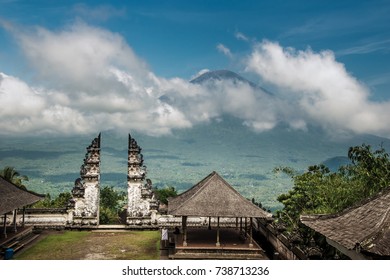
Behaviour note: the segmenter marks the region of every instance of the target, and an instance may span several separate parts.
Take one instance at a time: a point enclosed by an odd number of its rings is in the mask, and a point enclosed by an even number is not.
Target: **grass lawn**
[[[107,259],[114,260],[148,260],[159,259],[160,255],[159,247],[160,237],[159,231],[125,231],[121,232],[77,231],[63,231],[50,233],[43,239],[23,252],[15,256],[15,259],[24,260],[84,260],[82,259],[101,260]]]

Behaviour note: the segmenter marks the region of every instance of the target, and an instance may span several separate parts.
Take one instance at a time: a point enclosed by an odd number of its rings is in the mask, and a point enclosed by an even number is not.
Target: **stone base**
[[[99,219],[96,217],[73,217],[72,224],[71,222],[71,227],[97,227],[99,224]]]
[[[152,225],[152,221],[151,217],[127,217],[126,221],[126,225],[133,226],[150,226]]]

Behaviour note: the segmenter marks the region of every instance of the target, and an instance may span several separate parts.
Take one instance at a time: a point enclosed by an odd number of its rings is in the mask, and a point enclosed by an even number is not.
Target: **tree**
[[[120,219],[119,214],[126,202],[126,196],[125,192],[119,192],[115,190],[112,186],[104,186],[100,191],[100,212],[99,219],[101,224],[106,224],[117,223]]]
[[[33,208],[66,208],[72,196],[70,192],[63,192],[53,199],[52,199],[50,193],[46,194],[45,199],[38,202],[33,205]]]
[[[288,192],[279,196],[278,201],[282,203],[284,207],[277,214],[277,222],[283,224],[287,229],[289,233],[297,233],[302,237],[303,243],[308,243],[315,234],[300,223],[299,219],[301,214],[327,214],[339,212],[346,208],[351,206],[358,202],[375,194],[386,187],[390,186],[390,165],[389,156],[383,148],[373,151],[370,145],[362,145],[349,148],[348,155],[351,163],[340,167],[338,171],[334,172],[330,172],[329,168],[322,164],[311,166],[304,172],[300,173],[288,167],[279,167],[274,169],[275,172],[282,172],[290,176],[294,185],[292,189]]]
[[[176,189],[174,188],[176,187],[168,186],[162,189],[155,188],[154,191],[155,194],[157,199],[162,203],[164,204],[168,204],[168,198],[171,197],[176,197],[178,194]]]
[[[300,214],[305,213],[334,213],[342,210],[365,198],[369,197],[386,187],[390,186],[390,165],[389,156],[382,147],[378,150],[372,151],[371,146],[364,144],[360,146],[351,147],[348,152],[348,156],[351,162],[350,164],[342,166],[335,172],[330,172],[329,168],[322,164],[308,167],[307,171],[303,173],[299,173],[288,167],[279,167],[274,170],[276,172],[282,172],[290,176],[294,184],[293,188],[288,193],[280,195],[277,200],[285,206],[282,210],[286,215],[296,223],[299,219]]]
[[[352,163],[351,165],[344,167],[341,170],[345,175],[353,178],[364,186],[364,197],[370,196],[376,193],[382,189],[389,186],[390,180],[390,163],[388,154],[382,146],[380,149],[373,151],[370,145],[363,144],[362,146],[351,147],[348,152],[348,156]]]
[[[24,175],[19,175],[21,174],[17,171],[16,171],[14,167],[13,167],[8,166],[1,170],[0,171],[0,176],[7,181],[12,183],[24,189],[26,189],[25,184],[24,186],[23,181],[28,181],[28,177]]]

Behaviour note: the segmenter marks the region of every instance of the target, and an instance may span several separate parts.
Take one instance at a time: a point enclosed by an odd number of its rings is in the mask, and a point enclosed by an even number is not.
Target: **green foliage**
[[[52,199],[50,195],[51,194],[48,194],[46,195],[44,200],[40,201],[33,205],[33,208],[63,208],[67,207],[68,204],[70,199],[72,198],[72,196],[70,192],[62,192],[64,193],[60,193],[56,198]]]
[[[390,185],[390,164],[389,157],[383,148],[378,150],[372,151],[371,146],[363,144],[362,146],[351,147],[348,152],[348,156],[352,163],[342,167],[336,172],[332,172],[324,165],[319,165],[309,166],[306,172],[299,173],[287,167],[279,167],[274,170],[276,172],[282,172],[290,176],[293,180],[294,186],[288,193],[283,194],[278,197],[278,201],[282,203],[285,207],[279,212],[279,216],[288,224],[293,227],[297,226],[299,220],[299,216],[303,213],[334,213],[342,210],[367,197],[371,196],[386,187]]]
[[[120,219],[117,211],[114,209],[109,208],[105,207],[100,207],[99,219],[99,223],[102,224],[115,224],[120,223]]]
[[[14,167],[6,166],[4,169],[0,170],[0,176],[7,181],[12,183],[24,189],[26,189],[25,184],[24,186],[23,181],[28,181],[28,177],[20,174],[18,171],[16,171]]]
[[[347,153],[351,163],[340,167],[338,171],[332,172],[324,165],[319,165],[309,166],[307,170],[303,173],[299,173],[288,167],[281,167],[275,168],[274,172],[282,172],[290,176],[294,184],[293,188],[287,193],[279,195],[278,200],[285,207],[277,213],[278,218],[277,222],[284,225],[290,233],[294,232],[299,234],[302,238],[304,243],[309,242],[314,235],[312,231],[300,224],[300,214],[326,214],[339,212],[346,208],[351,206],[358,202],[375,194],[390,185],[390,165],[389,156],[382,147],[378,150],[372,151],[371,146],[364,144],[360,146],[351,147]]]
[[[176,197],[178,194],[176,189],[174,188],[176,187],[169,186],[162,189],[155,188],[154,191],[155,194],[157,198],[160,202],[164,204],[168,204],[168,198],[171,197]]]
[[[352,162],[352,165],[342,168],[341,171],[345,175],[353,178],[364,186],[364,197],[370,196],[376,193],[382,189],[389,186],[390,180],[390,165],[389,156],[383,147],[375,151],[372,151],[371,146],[362,144],[362,146],[351,147],[348,152],[348,156]]]
[[[252,203],[263,210],[268,212],[271,213],[272,211],[263,206],[261,202],[257,202],[254,197],[253,199],[252,197],[251,201]]]
[[[119,192],[115,190],[112,186],[106,186],[100,189],[100,205],[99,222],[102,224],[114,224],[120,222],[120,218],[119,215],[123,208],[126,203],[126,192]]]

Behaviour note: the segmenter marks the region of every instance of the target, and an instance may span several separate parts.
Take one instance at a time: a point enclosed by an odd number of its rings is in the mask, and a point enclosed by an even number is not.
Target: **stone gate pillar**
[[[99,226],[99,220],[100,180],[100,152],[101,134],[99,134],[87,148],[87,152],[85,156],[84,162],[80,169],[80,178],[76,179],[74,188],[72,190],[72,198],[70,202],[70,209],[72,218],[71,225],[74,226]]]
[[[153,219],[152,218],[153,214],[157,212],[158,202],[155,198],[152,188],[152,181],[146,178],[146,168],[143,164],[143,157],[140,146],[137,144],[136,140],[132,138],[129,133],[128,152],[128,174],[127,178],[128,192],[127,225],[140,225],[138,226],[147,225],[153,223]]]

